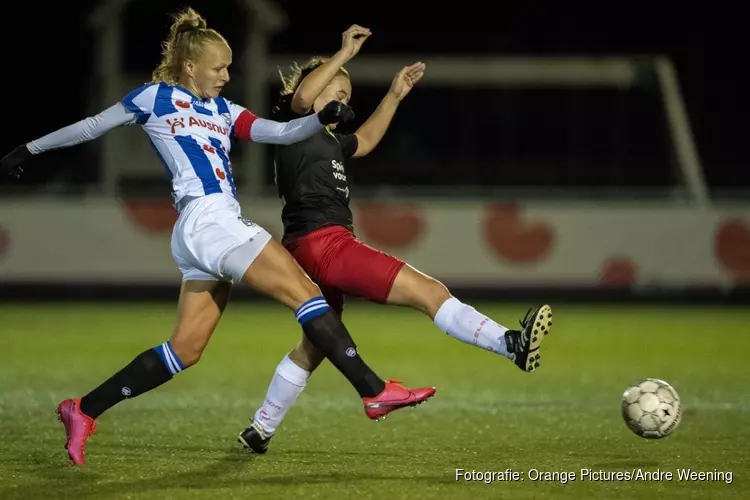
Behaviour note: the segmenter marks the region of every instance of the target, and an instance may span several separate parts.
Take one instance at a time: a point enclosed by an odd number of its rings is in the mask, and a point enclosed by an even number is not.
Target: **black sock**
[[[148,350],[135,357],[130,363],[99,386],[81,399],[80,407],[82,412],[92,418],[96,419],[103,413],[123,400],[133,398],[149,391],[167,382],[177,373],[183,370],[184,366],[171,348],[169,341],[159,346]]]
[[[335,367],[349,380],[361,397],[374,397],[383,391],[386,383],[376,375],[365,363],[356,351],[356,345],[340,319],[330,308],[323,297],[316,297],[304,303],[297,311],[297,319],[301,323],[305,334],[313,345],[324,354]]]

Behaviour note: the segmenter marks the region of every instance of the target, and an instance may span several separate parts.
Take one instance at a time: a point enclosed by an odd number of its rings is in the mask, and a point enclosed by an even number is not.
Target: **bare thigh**
[[[317,285],[310,279],[291,255],[281,244],[274,240],[270,240],[247,270],[243,277],[244,281],[256,290],[268,296],[295,311],[304,303],[310,299],[320,296],[321,292]]]

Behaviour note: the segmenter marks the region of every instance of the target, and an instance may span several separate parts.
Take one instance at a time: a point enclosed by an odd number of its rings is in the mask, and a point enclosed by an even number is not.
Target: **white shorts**
[[[182,274],[182,280],[239,281],[255,259],[270,240],[272,236],[263,228],[242,216],[240,206],[235,198],[227,194],[219,193],[197,198],[189,202],[181,211],[173,230],[171,245],[173,257]]]

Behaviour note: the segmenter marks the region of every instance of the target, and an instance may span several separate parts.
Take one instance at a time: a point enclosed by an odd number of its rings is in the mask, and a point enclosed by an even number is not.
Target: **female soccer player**
[[[507,357],[521,369],[530,372],[539,366],[541,342],[551,326],[551,309],[547,304],[527,313],[519,331],[509,330],[452,296],[444,285],[398,259],[363,244],[353,234],[353,222],[349,204],[349,188],[344,168],[346,159],[365,156],[380,142],[400,103],[424,74],[425,65],[418,62],[399,71],[377,109],[354,134],[335,134],[333,125],[300,142],[275,148],[276,182],[283,202],[284,244],[302,267],[321,288],[329,304],[341,316],[344,294],[365,298],[375,302],[408,306],[427,314],[442,331],[458,340]],[[275,112],[278,119],[305,116],[322,109],[331,102],[349,103],[352,92],[351,81],[343,65],[353,57],[370,34],[369,30],[353,24],[343,35],[342,48],[330,59],[314,58],[283,80],[282,96]],[[264,403],[251,420],[251,426],[240,434],[239,442],[254,452],[265,453],[268,442],[288,410],[305,387],[310,376],[325,357],[304,334],[301,343],[280,362],[271,381]]]
[[[325,126],[349,119],[353,115],[347,105],[334,100],[312,115],[284,123],[263,119],[219,96],[228,80],[232,53],[227,41],[217,32],[207,28],[206,21],[190,8],[176,16],[163,51],[163,60],[153,73],[153,81],[133,91],[107,110],[19,147],[0,161],[0,169],[19,177],[22,163],[32,155],[93,139],[120,125],[140,124],[171,177],[175,205],[179,215],[172,234],[172,254],[183,276],[176,325],[170,340],[142,353],[109,379],[82,398],[63,400],[57,410],[67,434],[67,451],[74,464],[85,463],[84,443],[95,430],[97,417],[122,400],[138,396],[169,381],[175,375],[198,362],[226,306],[233,281],[242,280],[293,310],[309,340],[344,374],[360,394],[369,418],[376,418],[383,412],[417,404],[434,394],[434,388],[408,389],[394,381],[383,381],[362,361],[348,332],[321,295],[319,288],[307,277],[287,251],[262,228],[241,215],[229,157],[231,138],[277,144],[290,144],[321,132]]]

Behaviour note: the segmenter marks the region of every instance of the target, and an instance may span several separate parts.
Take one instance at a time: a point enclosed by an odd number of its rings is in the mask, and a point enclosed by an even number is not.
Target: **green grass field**
[[[231,304],[201,362],[156,391],[119,405],[99,419],[99,428],[87,447],[88,466],[70,467],[64,448],[64,432],[54,415],[55,404],[65,397],[80,396],[146,348],[161,342],[171,333],[173,305],[0,305],[0,419],[3,437],[0,452],[0,499],[113,499],[348,498],[472,498],[644,498],[750,498],[750,310],[732,309],[555,306],[554,329],[544,344],[541,370],[527,375],[502,358],[458,342],[439,332],[426,317],[408,310],[355,304],[346,311],[346,321],[367,361],[381,376],[438,387],[436,397],[424,406],[398,411],[379,424],[366,419],[355,391],[327,364],[320,368],[274,438],[268,454],[254,457],[240,449],[234,438],[260,403],[277,362],[298,339],[299,329],[291,312],[269,304]],[[664,378],[678,390],[685,408],[682,424],[669,439],[654,441],[638,438],[626,428],[620,416],[620,396],[629,383],[644,377]],[[581,481],[580,470],[673,472],[673,481]],[[470,471],[519,471],[525,480],[491,483],[455,481],[458,468]],[[526,312],[525,307],[477,303],[477,307],[510,327]],[[733,482],[681,481],[675,477],[678,469],[733,472]],[[529,470],[577,473],[575,482],[531,480]]]

